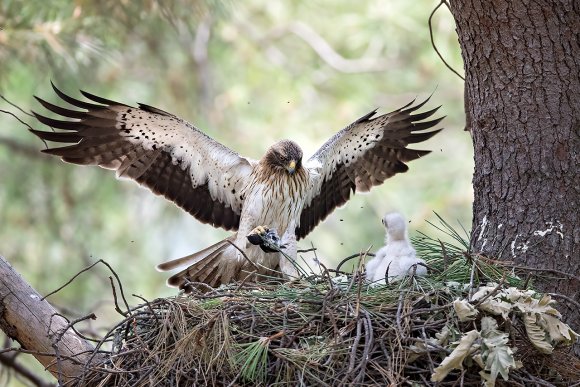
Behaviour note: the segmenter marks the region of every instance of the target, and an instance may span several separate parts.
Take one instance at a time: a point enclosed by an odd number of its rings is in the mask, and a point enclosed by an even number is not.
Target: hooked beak
[[[291,160],[287,167],[287,170],[291,175],[294,174],[294,173],[296,169],[296,162],[295,160]]]

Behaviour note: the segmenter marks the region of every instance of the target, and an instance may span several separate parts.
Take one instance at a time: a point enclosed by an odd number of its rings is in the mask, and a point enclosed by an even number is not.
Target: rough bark
[[[467,125],[472,134],[475,155],[474,192],[474,216],[471,240],[472,250],[504,260],[513,260],[518,265],[563,271],[576,278],[546,274],[545,278],[534,284],[545,291],[562,293],[575,300],[579,299],[580,254],[579,201],[580,182],[578,170],[578,160],[580,121],[580,2],[573,0],[510,1],[506,0],[456,0],[451,2],[465,66]],[[568,322],[579,331],[580,311],[563,303],[562,309]]]
[[[19,342],[22,348],[32,352],[36,359],[51,373],[60,381],[65,382],[82,373],[84,365],[89,358],[93,349],[92,345],[74,333],[65,319],[56,315],[57,311],[32,288],[23,279],[10,265],[5,259],[0,256],[0,328],[11,338]]]

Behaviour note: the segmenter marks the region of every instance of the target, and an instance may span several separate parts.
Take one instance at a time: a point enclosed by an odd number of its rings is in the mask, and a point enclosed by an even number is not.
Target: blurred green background
[[[306,158],[337,131],[376,107],[386,112],[434,93],[428,107],[442,106],[444,132],[417,148],[434,150],[430,156],[411,163],[409,172],[392,178],[369,194],[355,196],[344,208],[337,210],[300,244],[300,248],[318,247],[317,254],[332,266],[344,257],[372,246],[371,252],[383,245],[384,232],[380,220],[386,210],[399,210],[410,219],[411,236],[418,230],[434,235],[438,233],[424,221],[435,220],[434,211],[453,224],[471,225],[471,176],[473,167],[471,141],[464,129],[463,82],[444,66],[431,46],[427,21],[438,1],[275,1],[253,0],[241,2],[147,1],[4,1],[0,2],[0,93],[23,109],[44,112],[32,95],[57,102],[49,81],[75,97],[80,89],[128,104],[141,102],[167,110],[189,121],[220,142],[251,158],[260,158],[266,148],[278,139],[289,138],[302,145]],[[186,255],[223,238],[226,232],[204,225],[170,203],[131,182],[116,180],[113,172],[98,168],[69,165],[38,152],[45,146],[10,115],[0,113],[0,253],[43,295],[59,286],[84,267],[98,259],[105,259],[118,273],[128,294],[136,293],[148,299],[177,293],[165,285],[166,274],[154,271],[156,263]],[[108,273],[104,267],[98,267],[49,299],[72,318],[95,311],[99,317],[90,329],[107,327],[120,317],[113,313]],[[436,44],[447,61],[461,72],[462,64],[452,16],[442,7],[433,20]],[[0,109],[11,111],[37,129],[46,129],[2,99]],[[132,296],[129,303],[141,302]],[[312,252],[303,256],[311,261]]]

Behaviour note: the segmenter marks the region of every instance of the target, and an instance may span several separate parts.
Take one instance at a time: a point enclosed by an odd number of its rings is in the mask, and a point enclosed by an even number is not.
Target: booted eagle
[[[176,204],[201,222],[238,232],[192,255],[157,265],[160,271],[184,268],[168,279],[168,285],[188,289],[191,284],[202,283],[214,287],[234,281],[248,280],[255,281],[262,275],[276,276],[296,274],[293,264],[280,253],[269,253],[247,241],[247,237],[258,225],[277,230],[286,255],[296,258],[296,241],[304,237],[337,207],[343,205],[354,192],[365,192],[397,173],[407,171],[407,162],[426,155],[429,151],[407,149],[407,145],[425,141],[441,130],[426,131],[440,122],[442,118],[427,121],[439,108],[413,114],[428,101],[412,106],[415,101],[390,113],[376,116],[376,110],[365,115],[333,136],[311,157],[304,162],[301,148],[293,141],[283,140],[273,144],[259,161],[243,157],[206,135],[191,124],[165,111],[143,104],[134,107],[102,98],[86,92],[80,92],[92,102],[81,101],[67,95],[53,86],[56,93],[63,101],[81,110],[73,110],[55,105],[36,97],[46,109],[67,119],[59,120],[34,113],[40,122],[63,131],[31,131],[41,139],[69,145],[42,150],[67,162],[82,165],[96,165],[116,171],[117,176],[132,179]]]

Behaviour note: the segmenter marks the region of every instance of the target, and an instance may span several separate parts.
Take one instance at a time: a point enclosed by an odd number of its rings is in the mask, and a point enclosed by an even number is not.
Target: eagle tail
[[[205,248],[197,252],[187,256],[162,263],[156,266],[157,271],[169,271],[187,265],[191,265],[196,263],[220,248],[224,245],[230,244],[226,241],[229,240],[233,241],[235,237],[229,237]]]
[[[195,283],[202,283],[214,287],[228,283],[237,276],[239,268],[236,262],[223,256],[228,248],[233,248],[231,244],[235,239],[235,234],[227,238],[193,254],[187,256],[163,263],[157,266],[158,271],[166,271],[187,265],[187,268],[173,275],[167,280],[167,284],[172,287],[177,287],[189,291],[194,287],[202,290],[206,290]]]

